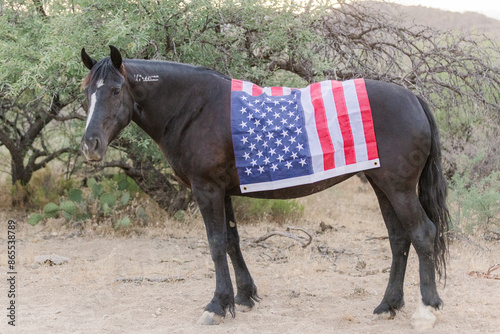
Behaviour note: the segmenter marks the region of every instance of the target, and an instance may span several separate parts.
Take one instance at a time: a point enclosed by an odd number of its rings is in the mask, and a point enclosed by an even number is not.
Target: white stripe
[[[368,156],[366,143],[364,133],[363,123],[358,99],[355,85],[353,80],[348,80],[350,81],[343,82],[344,94],[347,108],[354,141],[356,161],[364,161],[368,160]]]
[[[263,93],[264,93],[269,96],[273,96],[272,95],[271,87],[267,87],[263,88]]]
[[[240,189],[242,193],[273,190],[281,189],[300,185],[309,184],[346,174],[380,167],[380,163],[379,159],[374,159],[369,161],[364,161],[357,163],[338,167],[324,171],[319,172],[311,175],[307,175],[298,177],[267,182],[240,185]]]
[[[334,147],[334,155],[335,167],[346,165],[345,160],[344,144],[335,103],[332,89],[332,85],[331,81],[322,81],[321,84],[321,89],[323,98],[330,136]]]
[[[244,81],[243,80],[242,91],[250,95],[252,95],[252,88],[254,84],[250,82]]]
[[[85,130],[86,130],[90,123],[91,119],[92,118],[95,107],[96,101],[96,92],[95,92],[91,95],[90,99],[90,103],[89,112],[87,118]]]
[[[283,95],[287,95],[291,94],[291,88],[287,87],[283,87]]]
[[[314,173],[316,173],[324,170],[324,164],[323,153],[316,126],[314,107],[313,107],[311,99],[310,86],[301,89],[301,102],[304,112],[305,127],[310,149],[312,162],[312,168]]]

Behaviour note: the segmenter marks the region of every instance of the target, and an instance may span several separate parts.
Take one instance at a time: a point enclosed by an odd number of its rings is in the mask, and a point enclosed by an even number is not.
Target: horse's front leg
[[[240,241],[233,209],[231,197],[226,195],[225,200],[226,228],[227,230],[227,251],[230,257],[234,269],[237,289],[237,293],[235,299],[237,310],[243,312],[251,310],[255,304],[255,301],[259,301],[259,297],[257,293],[257,289],[251,276],[243,257],[240,247]]]
[[[211,301],[206,307],[204,313],[198,321],[199,324],[210,325],[216,325],[220,323],[225,316],[227,308],[234,318],[234,294],[229,271],[227,257],[227,242],[224,200],[224,190],[214,184],[206,184],[201,186],[193,186],[193,194],[200,208],[204,221],[210,249],[211,256],[215,266],[216,278],[216,287],[214,295]]]

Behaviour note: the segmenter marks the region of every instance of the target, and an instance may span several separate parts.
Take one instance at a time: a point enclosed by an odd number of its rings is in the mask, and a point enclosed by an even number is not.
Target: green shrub
[[[19,182],[12,186],[10,193],[13,203],[21,204],[25,204],[32,209],[40,209],[45,207],[48,203],[55,202],[69,190],[75,186],[74,181],[62,178],[56,173],[54,173],[48,166],[36,172],[31,179],[29,184],[24,186],[19,183]]]
[[[43,214],[36,213],[31,215],[28,220],[31,225],[35,225],[47,218],[62,217],[68,221],[82,221],[90,219],[95,223],[101,224],[105,221],[109,221],[114,228],[128,227],[131,223],[131,217],[136,221],[143,222],[149,219],[143,207],[139,205],[136,199],[139,190],[133,186],[134,182],[126,177],[121,176],[99,182],[92,178],[87,180],[88,188],[83,190],[79,189],[68,189],[64,195],[60,197],[57,204],[53,202],[47,203],[44,207]],[[129,190],[130,188],[134,193],[133,195]]]
[[[488,228],[493,224],[498,224],[500,221],[500,172],[496,171],[482,177],[475,175],[474,168],[483,158],[483,154],[478,154],[475,158],[471,159],[464,156],[461,157],[458,170],[452,178],[450,185],[449,199],[453,223],[452,228],[461,230],[467,233],[473,233],[477,228],[484,229]]]
[[[256,222],[264,220],[268,220],[282,224],[288,222],[293,221],[302,217],[304,210],[304,206],[295,200],[280,200],[258,199],[243,197],[233,197],[233,203],[236,217],[239,222]]]

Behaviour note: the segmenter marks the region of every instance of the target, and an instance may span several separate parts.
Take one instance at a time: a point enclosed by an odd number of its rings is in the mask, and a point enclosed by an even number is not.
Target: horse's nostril
[[[99,138],[95,138],[94,152],[95,151],[96,151],[100,148],[101,144],[100,140]]]

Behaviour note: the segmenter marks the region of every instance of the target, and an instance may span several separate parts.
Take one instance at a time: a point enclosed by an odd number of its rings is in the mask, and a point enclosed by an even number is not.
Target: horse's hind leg
[[[387,315],[391,318],[395,316],[396,311],[401,309],[404,305],[404,299],[403,286],[408,256],[409,248],[411,243],[409,234],[401,223],[389,200],[382,190],[368,178],[377,196],[382,214],[387,228],[389,237],[392,254],[392,262],[389,280],[383,299],[379,306],[374,309],[374,314]]]
[[[225,204],[227,239],[227,252],[231,259],[235,273],[237,289],[237,293],[235,298],[235,302],[239,311],[248,311],[255,305],[254,301],[258,301],[257,289],[246,265],[240,247],[240,241],[233,210],[232,201],[230,196],[225,196]]]
[[[434,248],[437,228],[434,224],[427,216],[419,200],[416,190],[416,182],[412,182],[410,178],[403,182],[391,182],[385,178],[378,179],[373,178],[375,184],[382,190],[389,200],[395,213],[406,230],[419,259],[420,289],[422,298],[423,308],[417,310],[414,316],[413,323],[415,328],[431,328],[436,318],[432,313],[433,310],[438,309],[442,306],[442,301],[437,292],[435,277],[435,259]]]

